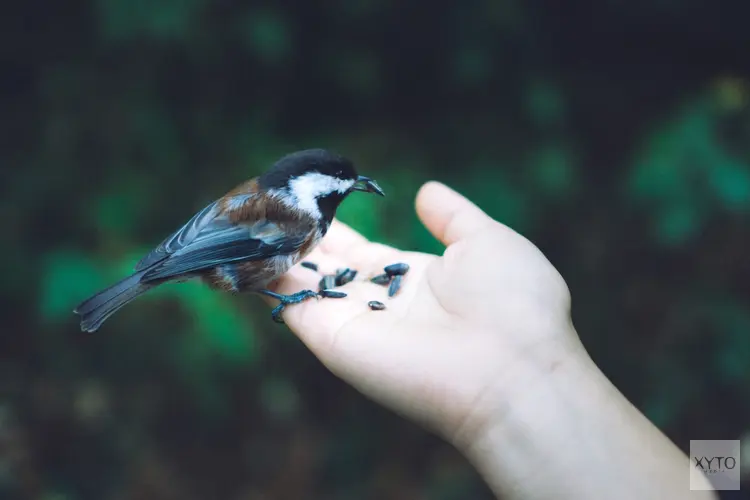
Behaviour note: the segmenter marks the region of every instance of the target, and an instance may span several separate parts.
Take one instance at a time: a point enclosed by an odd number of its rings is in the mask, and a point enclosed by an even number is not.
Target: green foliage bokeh
[[[750,224],[750,87],[743,48],[750,44],[746,6],[720,8],[695,0],[650,3],[520,0],[428,4],[373,1],[300,2],[66,0],[52,3],[17,2],[5,13],[0,201],[5,228],[0,263],[4,326],[0,334],[0,497],[56,499],[355,498],[454,499],[491,497],[473,470],[447,445],[368,401],[328,373],[287,330],[270,322],[268,309],[258,298],[215,295],[196,282],[161,287],[117,314],[95,335],[81,334],[71,310],[82,298],[129,272],[139,257],[204,205],[291,151],[308,147],[330,147],[350,157],[387,190],[388,198],[351,197],[338,215],[369,238],[408,249],[439,253],[443,250],[415,217],[414,196],[422,182],[437,178],[466,194],[491,215],[533,240],[561,272],[572,290],[576,326],[592,356],[625,394],[683,449],[691,439],[735,439],[750,432],[750,286]]]

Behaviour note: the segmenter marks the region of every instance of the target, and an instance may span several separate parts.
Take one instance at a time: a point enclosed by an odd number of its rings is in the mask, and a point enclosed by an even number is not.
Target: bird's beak
[[[385,196],[385,193],[375,181],[367,177],[363,176],[358,176],[356,183],[352,186],[352,190],[378,194],[381,196]]]

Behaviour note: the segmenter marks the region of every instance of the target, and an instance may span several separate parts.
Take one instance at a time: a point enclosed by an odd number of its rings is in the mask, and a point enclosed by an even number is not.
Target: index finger
[[[320,243],[320,248],[327,253],[335,253],[340,252],[342,248],[350,248],[368,243],[368,240],[358,232],[336,219],[334,219],[326,235]]]

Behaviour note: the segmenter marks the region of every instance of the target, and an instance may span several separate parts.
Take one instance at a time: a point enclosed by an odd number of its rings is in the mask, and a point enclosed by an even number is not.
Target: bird
[[[272,312],[272,320],[282,323],[281,314],[285,307],[321,295],[310,289],[287,295],[279,294],[268,289],[269,284],[283,275],[317,246],[332,224],[337,208],[348,195],[356,191],[386,196],[380,186],[371,178],[359,175],[352,161],[334,152],[324,149],[308,149],[287,154],[274,163],[266,172],[241,184],[206,206],[139,260],[132,274],[80,303],[73,312],[80,316],[80,327],[83,332],[94,332],[113,314],[138,297],[161,284],[199,279],[212,290],[236,293],[251,292],[272,297],[280,302]]]

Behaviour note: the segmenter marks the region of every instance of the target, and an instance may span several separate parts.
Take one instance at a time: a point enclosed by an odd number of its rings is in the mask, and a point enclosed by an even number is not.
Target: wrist
[[[569,346],[564,349],[551,347],[537,353],[529,360],[519,363],[515,374],[522,382],[499,393],[493,412],[479,432],[457,446],[480,472],[493,490],[504,498],[660,498],[714,498],[711,492],[689,491],[689,462],[686,456],[621,395],[597,367],[582,347]]]
[[[579,391],[588,392],[599,383],[588,364],[585,352],[567,352],[567,355],[555,354],[552,348],[546,355],[536,354],[534,358],[518,364],[515,375],[520,382],[498,392],[483,426],[456,445],[459,449],[476,467],[495,491],[513,499],[512,491],[523,492],[526,485],[539,482],[533,478],[549,473],[544,462],[553,458],[552,453],[570,457],[570,448],[575,446],[574,434],[566,432],[567,428],[581,411],[581,406],[587,406],[578,398]],[[606,398],[596,389],[597,399]],[[576,407],[567,406],[575,400]]]
[[[476,447],[484,441],[485,437],[500,428],[512,428],[517,425],[521,410],[546,398],[542,395],[548,393],[552,388],[577,375],[581,367],[589,358],[571,325],[571,330],[558,335],[539,340],[514,350],[509,349],[498,359],[498,365],[503,366],[502,375],[498,377],[482,391],[480,396],[472,407],[472,412],[447,438],[455,447],[471,458]]]

